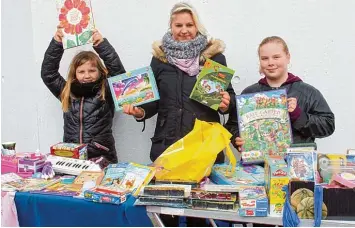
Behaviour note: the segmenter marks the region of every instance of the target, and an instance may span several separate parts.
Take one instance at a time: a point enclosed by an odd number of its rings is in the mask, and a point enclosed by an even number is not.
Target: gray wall
[[[318,88],[324,95],[336,116],[336,132],[330,137],[318,140],[319,151],[329,153],[342,153],[348,148],[355,147],[355,104],[350,98],[355,97],[353,69],[355,62],[355,13],[355,1],[351,0],[334,1],[328,0],[274,0],[270,1],[256,0],[247,1],[239,0],[224,0],[218,1],[197,0],[191,1],[198,11],[203,23],[212,36],[224,40],[227,45],[226,55],[228,65],[240,75],[241,81],[234,86],[236,93],[259,79],[257,49],[259,43],[266,36],[279,35],[287,41],[291,54],[290,71],[297,75],[310,84]],[[2,38],[1,125],[2,141],[16,141],[18,151],[34,151],[38,149],[43,152],[49,152],[49,146],[61,140],[63,123],[60,104],[46,88],[40,78],[40,68],[44,53],[56,29],[57,21],[55,0],[2,0]],[[168,28],[169,12],[176,0],[128,0],[92,0],[95,21],[97,27],[116,49],[120,56],[126,69],[130,70],[149,65],[151,57],[151,43],[161,38]],[[147,121],[146,131],[141,133],[142,124],[136,123],[133,119],[118,112],[115,118],[114,132],[119,160],[143,163],[149,162],[150,138],[154,132],[155,119]],[[60,69],[61,75],[66,75],[70,60],[80,49],[91,49],[90,45],[65,51]]]

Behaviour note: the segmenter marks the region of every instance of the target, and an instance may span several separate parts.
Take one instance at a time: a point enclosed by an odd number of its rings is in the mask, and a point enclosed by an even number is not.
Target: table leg
[[[147,214],[151,221],[154,227],[165,227],[164,224],[161,219],[158,213],[147,212]]]
[[[213,219],[210,218],[208,219],[211,224],[213,227],[217,227],[217,226]]]

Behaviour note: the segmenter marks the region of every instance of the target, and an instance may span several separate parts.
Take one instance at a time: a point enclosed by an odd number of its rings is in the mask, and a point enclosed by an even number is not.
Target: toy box
[[[265,189],[263,186],[251,186],[247,187],[241,187],[239,191],[239,202],[240,206],[239,213],[240,216],[267,216],[268,202],[268,200]]]
[[[87,152],[87,145],[85,144],[67,143],[63,143],[61,142],[50,147],[50,153],[53,155],[64,157],[73,158],[77,159],[86,160],[88,159]]]
[[[45,162],[45,157],[41,156],[30,156],[32,157],[27,157],[19,158],[18,163],[18,173],[27,172],[35,173],[37,172],[41,172]]]
[[[282,187],[289,184],[288,167],[283,157],[274,155],[267,155],[265,158],[265,175],[266,191],[269,198],[269,212],[270,216],[278,217],[282,217],[283,211],[283,205],[285,201],[285,192],[282,191]]]
[[[218,165],[218,164],[213,166],[210,178],[214,183],[221,185],[230,185],[251,186],[249,185],[258,186],[264,186],[265,182],[264,181],[264,168],[258,165],[237,165],[235,172],[232,176],[226,176],[225,174],[230,166],[223,164]]]

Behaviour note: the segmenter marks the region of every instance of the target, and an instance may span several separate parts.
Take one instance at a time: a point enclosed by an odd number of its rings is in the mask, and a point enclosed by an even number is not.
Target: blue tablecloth
[[[134,197],[130,196],[125,203],[119,205],[96,203],[80,199],[69,197],[37,194],[33,194],[22,192],[17,192],[15,198],[15,200],[18,216],[20,226],[29,226],[33,227],[40,226],[53,226],[62,227],[66,226],[95,227],[104,227],[113,226],[117,227],[128,226],[133,226],[137,227],[146,226],[152,226],[152,224],[148,216],[147,216],[145,207],[141,206],[133,206],[135,199]]]

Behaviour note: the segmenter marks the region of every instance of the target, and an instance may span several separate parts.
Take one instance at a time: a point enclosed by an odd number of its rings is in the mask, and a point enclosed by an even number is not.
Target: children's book
[[[124,104],[131,104],[136,106],[151,102],[160,99],[154,75],[152,70],[150,66],[138,69],[115,76],[108,78],[109,85],[115,106],[116,111],[122,110]]]
[[[91,0],[56,0],[56,5],[58,13],[58,20],[61,27],[62,25],[64,34],[63,41],[63,48],[66,49],[78,46],[87,44],[92,42],[92,30],[95,28],[93,16],[91,4]]]
[[[151,167],[138,164],[134,163],[129,163],[129,165],[127,166],[125,175],[123,179],[120,184],[120,187],[127,190],[133,194],[134,196],[138,195],[142,187],[143,187],[149,183],[154,176],[155,174],[155,167]]]
[[[244,94],[236,96],[237,104],[238,126],[239,124],[240,137],[244,139],[245,142],[242,148],[242,158],[243,164],[262,163],[266,154],[273,155],[284,155],[287,149],[292,142],[292,135],[289,114],[287,108],[287,94],[285,89],[281,89],[249,94]]]
[[[295,180],[310,181],[314,181],[315,179],[316,162],[317,160],[316,156],[314,152],[289,152],[291,153],[287,153],[287,162],[289,169],[289,174],[290,178]]]
[[[116,164],[111,164],[106,168],[106,172],[104,177],[101,183],[99,184],[102,186],[110,186],[112,185],[119,186],[125,175],[125,171],[129,163],[120,163]]]
[[[207,59],[201,71],[197,77],[197,80],[193,89],[190,95],[190,98],[199,102],[215,110],[218,110],[222,97],[219,93],[226,90],[232,79],[235,71],[210,59]]]
[[[54,195],[67,196],[76,196],[80,194],[81,190],[81,189],[80,185],[68,184],[64,184],[59,182],[52,185],[41,190],[37,190],[31,191],[31,193],[44,194]]]
[[[78,185],[82,185],[87,181],[92,181],[96,183],[97,185],[100,184],[102,179],[104,175],[104,172],[102,171],[82,171],[76,178],[74,181],[74,184]]]
[[[5,174],[1,174],[1,184],[7,183],[8,182],[21,180],[24,179],[15,173],[7,173]]]

